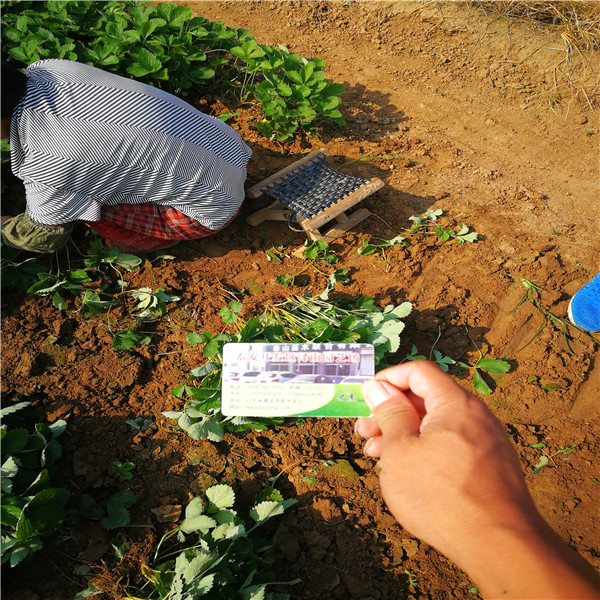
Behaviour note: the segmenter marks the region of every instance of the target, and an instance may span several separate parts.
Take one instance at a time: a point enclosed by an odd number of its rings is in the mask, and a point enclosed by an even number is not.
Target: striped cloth
[[[28,78],[26,93],[13,113],[10,137],[12,170],[25,183],[28,213],[32,220],[45,225],[53,225],[79,220],[100,221],[102,205],[153,203],[174,208],[213,231],[220,229],[236,214],[243,200],[247,164],[252,152],[236,133],[219,119],[204,114],[172,95],[150,86],[72,61],[52,59],[32,63],[25,72]]]

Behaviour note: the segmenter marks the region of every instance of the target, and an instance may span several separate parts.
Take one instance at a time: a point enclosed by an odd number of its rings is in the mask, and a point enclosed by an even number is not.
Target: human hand
[[[363,392],[375,417],[358,419],[355,432],[368,439],[364,449],[367,455],[379,458],[381,488],[385,500],[395,518],[410,532],[450,556],[458,540],[477,535],[502,519],[521,524],[538,515],[523,479],[518,458],[501,424],[481,401],[465,390],[435,365],[425,361],[415,361],[379,372],[376,379],[363,383]]]
[[[599,598],[598,575],[552,531],[539,514],[524,482],[518,456],[501,424],[480,400],[465,390],[434,364],[424,361],[415,361],[378,372],[375,379],[363,383],[363,393],[375,416],[356,420],[355,432],[368,440],[365,445],[365,454],[379,459],[382,494],[391,512],[402,526],[443,553],[471,575],[485,597],[528,598]]]

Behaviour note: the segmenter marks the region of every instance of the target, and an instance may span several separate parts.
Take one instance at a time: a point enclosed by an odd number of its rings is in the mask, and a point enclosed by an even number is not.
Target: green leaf
[[[124,490],[114,494],[108,499],[107,506],[107,516],[100,520],[103,528],[108,529],[113,529],[125,526],[129,523],[131,518],[128,509],[135,503],[136,499],[135,495],[129,490]]]
[[[492,393],[492,390],[484,380],[477,369],[476,369],[473,376],[473,383],[475,390],[485,395],[488,395]]]
[[[550,391],[554,391],[562,389],[563,386],[559,383],[555,382],[552,382],[542,385],[542,389],[547,392]]]
[[[314,64],[309,63],[304,66],[301,68],[299,73],[303,83],[307,83],[310,79],[313,73],[314,69]]]
[[[195,67],[190,69],[186,72],[186,76],[193,81],[197,83],[201,83],[205,80],[214,77],[215,73],[213,69],[206,67]]]
[[[542,469],[544,467],[548,464],[549,460],[549,459],[546,455],[542,455],[539,460],[537,464],[531,474],[538,474]]]
[[[335,83],[331,83],[324,89],[323,93],[325,96],[329,96],[338,95],[344,92],[344,86],[340,84]]]
[[[221,484],[219,485],[215,485],[208,488],[205,493],[206,496],[211,503],[209,509],[211,512],[216,509],[220,510],[232,507],[234,503],[235,497],[233,489],[229,485]]]
[[[214,540],[229,539],[233,539],[240,536],[245,534],[245,529],[242,525],[238,524],[238,525],[230,523],[224,523],[217,526],[211,533],[211,535]]]
[[[47,536],[57,531],[60,527],[64,518],[64,507],[69,497],[69,491],[59,488],[47,488],[39,492],[24,506],[23,511],[17,525],[16,532],[17,537],[22,540],[36,536]]]
[[[488,372],[492,374],[503,374],[509,371],[511,367],[509,362],[498,359],[493,359],[489,358],[487,359],[481,359],[476,363],[475,367],[483,370]]]
[[[205,595],[212,589],[214,584],[215,574],[209,574],[200,579],[197,579],[193,581],[187,591],[189,594],[188,598],[198,598],[201,596]]]
[[[218,363],[209,361],[204,365],[200,367],[193,369],[190,373],[191,378],[198,379],[206,376],[215,371],[220,369],[221,365]]]
[[[128,67],[127,72],[136,77],[142,77],[147,74],[152,73],[161,69],[162,65],[161,61],[153,54],[144,48],[137,48],[129,53],[135,59],[134,63]]]
[[[181,530],[185,533],[204,532],[217,526],[216,521],[207,515],[197,515],[192,517],[186,518],[180,526]]]
[[[245,325],[240,332],[240,341],[247,341],[251,340],[263,330],[263,328],[260,322],[257,317],[252,317]]]
[[[140,257],[130,254],[125,253],[121,253],[114,258],[114,263],[122,267],[131,272],[141,265],[142,261]]]
[[[122,331],[116,333],[112,342],[112,347],[120,351],[127,351],[150,343],[151,339],[148,335],[130,329]]]
[[[152,34],[156,28],[166,25],[166,20],[159,18],[153,18],[142,25],[139,29],[141,36],[145,41],[148,37],[148,36]]]
[[[262,523],[274,516],[284,513],[284,507],[281,502],[271,501],[263,501],[255,506],[249,513],[252,518],[257,524]]]
[[[22,541],[15,545],[11,552],[10,562],[10,566],[13,567],[32,554],[42,548],[42,542],[37,538],[32,538],[27,540]]]
[[[17,428],[6,431],[3,435],[2,440],[2,455],[12,455],[20,453],[26,446],[30,438],[28,431],[24,428]]]
[[[248,587],[241,590],[241,600],[265,600],[266,584],[261,584]]]
[[[110,514],[112,509],[122,506],[128,508],[134,505],[136,501],[136,498],[133,492],[126,489],[112,495],[109,499],[107,504],[107,508]]]
[[[0,419],[1,419],[10,414],[15,413],[32,404],[32,401],[23,401],[12,405],[6,406],[0,409]]]
[[[104,515],[104,511],[100,505],[90,496],[86,494],[83,494],[80,503],[79,508],[79,512],[85,517],[89,519],[96,520],[101,520]]]
[[[131,521],[131,516],[128,510],[122,506],[116,506],[110,511],[108,516],[102,518],[100,522],[102,527],[107,530],[114,529],[126,526]]]
[[[183,6],[168,2],[160,2],[157,6],[157,12],[158,16],[166,21],[170,26],[177,27],[181,25],[184,21],[189,20],[192,16],[192,12],[189,7]]]
[[[204,503],[201,498],[193,498],[190,502],[186,508],[185,514],[186,518],[191,518],[200,515],[204,513]]]
[[[392,311],[384,311],[386,315],[390,313],[399,318],[404,318],[411,314],[412,308],[412,304],[409,302],[405,302],[390,310]]]

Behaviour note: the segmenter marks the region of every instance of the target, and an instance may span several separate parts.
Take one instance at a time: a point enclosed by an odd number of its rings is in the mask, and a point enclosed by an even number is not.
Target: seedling
[[[152,289],[147,287],[143,287],[136,290],[131,290],[129,293],[137,300],[137,304],[133,307],[133,311],[139,311],[135,316],[142,318],[159,318],[167,313],[167,303],[179,301],[181,297],[166,293],[163,288]]]
[[[236,598],[248,600],[285,600],[288,595],[267,591],[273,580],[271,564],[272,560],[267,554],[274,542],[255,531],[265,523],[282,514],[297,501],[292,499],[284,500],[279,492],[272,488],[265,489],[258,495],[252,508],[243,515],[238,510],[234,510],[235,496],[233,489],[228,484],[218,484],[207,488],[203,496],[194,498],[186,507],[184,520],[179,526],[167,532],[158,543],[150,560],[142,562],[134,550],[125,545],[115,548],[118,559],[116,583],[110,590],[116,597],[177,599],[206,597],[215,598]],[[93,595],[103,592],[103,579],[99,577],[92,580],[85,595]],[[287,584],[299,583],[297,579]]]
[[[229,305],[221,308],[219,314],[222,318],[223,322],[228,324],[233,323],[237,321],[239,312],[242,310],[242,304],[235,300],[229,302]]]
[[[66,271],[62,273],[53,274],[45,272],[39,272],[38,277],[39,281],[28,288],[26,293],[42,296],[51,296],[53,305],[60,310],[66,309],[67,305],[63,296],[66,293],[73,295],[77,295],[86,290],[84,283],[88,283],[92,281],[84,269],[77,269],[70,271]]]
[[[93,498],[87,494],[83,494],[80,502],[79,511],[84,517],[94,520],[100,521],[101,526],[105,529],[114,529],[126,526],[130,523],[131,517],[128,509],[136,503],[136,496],[129,490],[125,489],[110,496],[107,501],[106,510]]]
[[[349,277],[347,275],[349,270],[345,268],[336,269],[330,276],[327,286],[323,292],[318,296],[322,300],[329,300],[329,294],[334,288],[336,283],[341,283],[344,285],[348,285],[350,281]]]
[[[270,249],[266,251],[267,259],[270,262],[275,262],[282,263],[285,258],[289,258],[289,255],[285,253],[282,246],[275,246],[270,248]]]
[[[544,467],[548,465],[551,460],[556,468],[557,466],[554,457],[560,455],[560,454],[564,455],[563,460],[568,461],[569,459],[569,455],[573,453],[577,448],[576,444],[571,446],[561,448],[551,454],[542,454],[539,460],[534,469],[530,474],[538,474],[542,469]],[[545,444],[537,444],[530,447],[545,447]]]
[[[116,460],[111,463],[111,467],[114,473],[120,478],[126,480],[132,479],[132,473],[131,471],[135,468],[135,464],[132,462],[121,462]]]
[[[426,226],[437,220],[437,218],[443,214],[443,210],[439,209],[434,210],[429,208],[426,212],[420,215],[413,215],[409,217],[409,220],[413,221],[413,225],[410,230],[410,233],[413,234],[420,230],[422,226]]]
[[[281,424],[284,419],[250,419],[242,417],[224,417],[220,411],[221,395],[222,348],[225,342],[345,342],[370,343],[374,344],[376,364],[383,366],[386,355],[397,352],[400,342],[400,335],[404,328],[403,319],[411,313],[412,305],[406,302],[397,306],[391,305],[382,310],[375,307],[372,298],[368,297],[352,300],[327,301],[316,298],[305,298],[294,296],[284,302],[267,308],[261,316],[251,318],[234,334],[218,334],[214,336],[208,332],[188,334],[188,342],[203,344],[203,351],[208,360],[206,364],[191,371],[189,378],[192,385],[183,383],[172,391],[173,395],[186,401],[182,410],[163,412],[167,418],[177,420],[177,425],[194,439],[208,439],[212,441],[222,441],[225,431],[262,430],[271,425]]]
[[[19,252],[15,249],[6,246],[2,246],[2,256],[0,260],[0,286],[3,288],[14,285],[22,290],[26,290],[37,281],[39,281],[38,275],[47,269],[32,257],[19,261],[18,258]]]
[[[485,395],[492,394],[492,389],[485,380],[482,373],[494,375],[506,374],[510,370],[511,366],[508,361],[494,358],[485,358],[475,343],[470,336],[467,328],[467,334],[480,355],[474,366],[456,360],[457,372],[467,369],[473,371],[473,385],[475,390]]]
[[[397,236],[391,239],[377,238],[363,239],[362,246],[356,251],[360,254],[366,256],[378,252],[385,258],[385,248],[393,248],[398,245],[408,246],[408,243],[403,236]]]
[[[524,302],[530,302],[539,312],[543,318],[539,327],[531,339],[516,351],[521,351],[532,343],[540,334],[546,325],[549,323],[560,329],[567,348],[570,354],[574,354],[569,342],[568,328],[572,327],[579,331],[591,339],[596,344],[599,342],[588,332],[579,328],[571,323],[567,320],[554,314],[542,306],[542,289],[536,283],[520,277],[520,282],[526,290],[518,303],[508,314],[516,311]]]
[[[92,256],[83,260],[86,267],[90,269],[95,269],[99,268],[103,265],[109,265],[119,273],[115,266],[119,266],[129,271],[133,271],[141,265],[142,259],[134,255],[123,253],[116,247],[105,249],[101,239],[95,239],[90,242],[90,247],[93,252]]]
[[[430,209],[421,215],[414,215],[408,218],[413,221],[413,225],[408,232],[413,235],[418,232],[424,230],[428,233],[432,233],[437,234],[441,241],[447,241],[451,239],[456,239],[457,243],[462,244],[475,242],[480,236],[475,232],[469,232],[469,228],[466,224],[461,224],[460,228],[456,231],[450,228],[445,228],[434,223],[444,212],[439,209],[436,210]],[[428,231],[429,227],[433,227],[433,232]]]
[[[295,280],[295,275],[292,275],[288,276],[287,274],[282,274],[278,276],[277,276],[275,282],[276,280],[276,283],[285,287],[288,287],[294,284]]]
[[[144,433],[153,427],[154,427],[154,422],[150,419],[139,417],[137,418],[124,421],[133,431],[139,431],[140,433]]]
[[[128,351],[134,348],[149,344],[151,340],[150,335],[130,329],[115,333],[112,343],[112,347],[120,351]]]
[[[507,373],[511,368],[510,363],[504,360],[491,358],[483,358],[480,352],[480,359],[472,366],[457,360],[458,370],[469,369],[473,369],[473,385],[475,390],[485,395],[491,394],[492,390],[483,377],[482,373],[486,373],[496,375]]]
[[[66,422],[60,419],[51,424],[39,423],[35,425],[34,432],[30,433],[23,420],[14,414],[32,403],[23,402],[0,409],[2,452],[1,487],[2,522],[1,527],[2,542],[1,549],[1,563],[9,563],[12,568],[42,548],[43,540],[61,529],[65,516],[64,508],[70,494],[66,489],[49,487],[56,470],[56,465],[62,454],[61,447],[57,439],[66,428]]]
[[[443,371],[448,372],[451,366],[457,364],[455,360],[447,356],[445,356],[440,352],[436,350],[432,349],[430,354],[429,359],[437,364]],[[406,356],[405,360],[413,361],[418,360],[427,360],[426,356],[418,354],[417,346],[413,345],[410,354]]]
[[[305,242],[305,249],[304,253],[305,257],[316,262],[323,261],[329,264],[333,264],[337,263],[339,259],[330,251],[328,243],[323,240],[307,240]]]
[[[82,292],[80,299],[81,299],[81,306],[80,310],[92,314],[99,314],[105,312],[114,306],[118,304],[118,300],[114,299],[106,300],[102,300],[100,293],[87,289]]]

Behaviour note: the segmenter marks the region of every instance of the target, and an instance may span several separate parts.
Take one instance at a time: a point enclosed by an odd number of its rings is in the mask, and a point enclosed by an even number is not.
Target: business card
[[[374,377],[374,347],[370,344],[338,343],[229,343],[224,345],[223,354],[222,389],[222,413],[227,416],[270,417],[312,416],[325,417],[358,417],[372,415],[361,392],[361,382]]]

